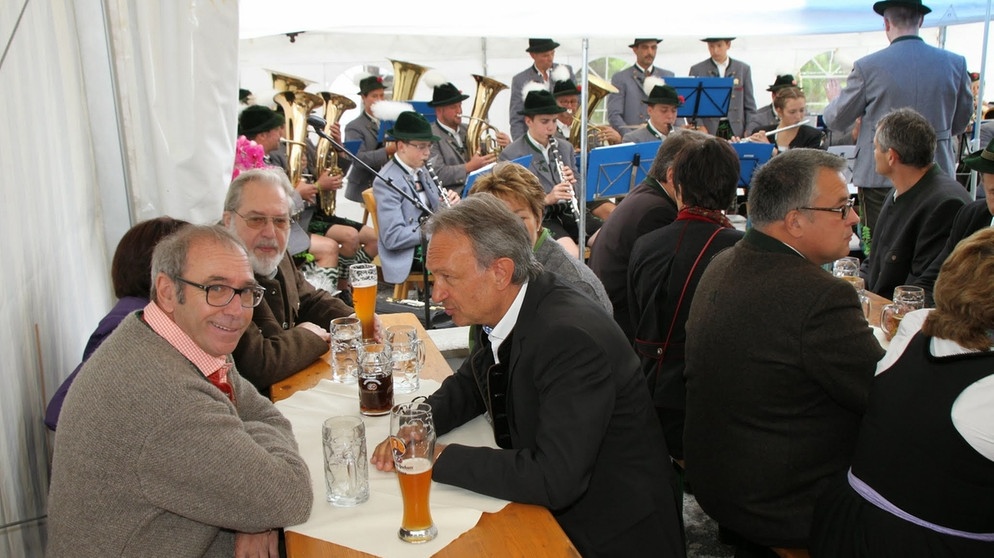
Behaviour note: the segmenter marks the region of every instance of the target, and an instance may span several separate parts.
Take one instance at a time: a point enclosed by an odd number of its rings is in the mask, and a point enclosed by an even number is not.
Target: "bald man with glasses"
[[[264,289],[264,294],[252,317],[253,326],[248,328],[232,354],[241,374],[267,396],[271,385],[286,378],[311,364],[328,350],[329,333],[327,329],[334,318],[351,315],[353,309],[326,291],[315,289],[294,265],[286,249],[292,222],[290,213],[292,189],[286,176],[281,170],[269,168],[244,171],[231,183],[225,200],[223,224],[245,244],[256,280]]]
[[[847,255],[853,226],[858,222],[842,172],[846,161],[822,150],[797,148],[776,156],[756,172],[750,186],[748,210],[753,226],[737,244],[715,256],[701,276],[687,319],[685,353],[686,415],[683,439],[686,475],[703,510],[716,520],[738,547],[736,556],[768,556],[772,547],[778,556],[797,556],[808,547],[815,501],[832,480],[847,471],[877,363],[883,352],[864,317],[856,292],[850,284],[824,271],[821,266]]]

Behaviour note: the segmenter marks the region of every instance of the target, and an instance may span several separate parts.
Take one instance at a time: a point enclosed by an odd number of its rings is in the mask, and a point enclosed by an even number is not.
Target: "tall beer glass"
[[[391,441],[394,463],[400,485],[404,509],[402,523],[398,535],[401,540],[411,543],[423,543],[436,538],[437,530],[430,515],[429,497],[436,436],[430,406],[424,402],[413,402],[394,406],[391,413]]]
[[[377,289],[377,271],[374,264],[366,263],[354,264],[349,267],[349,278],[352,289],[353,302],[356,315],[362,324],[362,336],[364,340],[372,340],[374,336],[374,317]]]

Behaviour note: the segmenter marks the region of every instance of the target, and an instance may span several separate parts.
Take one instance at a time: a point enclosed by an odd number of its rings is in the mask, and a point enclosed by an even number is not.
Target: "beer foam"
[[[414,458],[407,458],[402,460],[397,467],[399,473],[406,474],[419,474],[431,470],[432,464],[429,459],[421,457],[416,457]]]
[[[352,287],[355,288],[376,287],[377,283],[375,279],[370,280],[363,280],[356,282],[352,282]]]

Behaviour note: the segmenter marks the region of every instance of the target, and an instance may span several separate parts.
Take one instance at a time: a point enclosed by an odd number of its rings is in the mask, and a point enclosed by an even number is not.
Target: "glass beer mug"
[[[436,435],[430,405],[424,402],[412,402],[394,406],[391,413],[390,440],[395,468],[400,486],[404,509],[402,522],[398,535],[401,540],[411,543],[423,543],[434,539],[437,535],[437,530],[431,517],[429,499]]]

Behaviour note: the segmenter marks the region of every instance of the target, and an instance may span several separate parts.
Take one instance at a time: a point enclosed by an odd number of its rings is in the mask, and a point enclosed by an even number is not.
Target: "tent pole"
[[[582,77],[581,96],[579,109],[581,121],[580,154],[579,175],[574,194],[578,202],[580,215],[575,216],[577,221],[578,231],[578,257],[583,263],[585,250],[586,200],[588,136],[588,124],[587,107],[589,99],[588,77],[589,69],[589,38],[582,38],[581,65]]]

